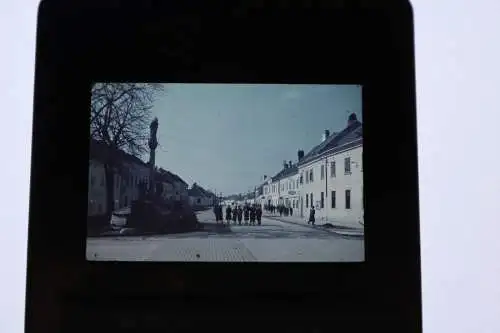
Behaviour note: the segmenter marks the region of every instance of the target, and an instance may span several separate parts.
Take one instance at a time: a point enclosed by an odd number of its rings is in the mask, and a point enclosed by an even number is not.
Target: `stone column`
[[[156,191],[154,178],[155,174],[155,152],[157,148],[158,144],[157,135],[158,125],[158,119],[154,118],[150,125],[150,136],[148,144],[150,151],[149,165],[150,167],[149,188],[149,192],[152,197]]]

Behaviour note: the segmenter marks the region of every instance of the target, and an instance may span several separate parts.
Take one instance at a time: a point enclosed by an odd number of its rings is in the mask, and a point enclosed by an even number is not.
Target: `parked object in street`
[[[151,233],[174,233],[192,231],[198,229],[198,222],[195,213],[189,205],[179,201],[167,203],[158,203],[148,200],[140,200],[132,202],[132,206],[113,212],[110,222],[112,230],[133,229],[138,233],[146,232]]]
[[[120,209],[113,212],[110,219],[110,225],[112,230],[118,230],[127,227],[127,222],[130,217],[131,213],[131,211],[130,207],[126,207],[121,209]]]

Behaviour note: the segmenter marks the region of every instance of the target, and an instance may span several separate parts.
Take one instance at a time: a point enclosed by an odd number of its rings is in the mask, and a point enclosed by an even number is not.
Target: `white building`
[[[302,216],[307,218],[312,204],[316,207],[316,221],[356,227],[360,226],[358,222],[363,215],[363,176],[362,153],[363,146],[362,123],[358,121],[355,114],[350,114],[346,128],[338,133],[331,135],[326,131],[322,142],[301,159],[298,164],[299,181],[301,194],[300,198],[299,209]]]
[[[122,151],[117,151],[111,152],[110,148],[102,142],[91,140],[89,164],[88,187],[88,215],[92,216],[105,214],[107,208],[105,166],[105,162],[113,152],[114,161],[119,167],[114,170],[114,187],[113,191],[114,205],[113,209],[117,209],[130,206],[132,201],[138,199],[140,192],[141,183],[149,184],[149,168],[147,164],[138,158]]]
[[[265,198],[264,200],[264,204],[268,206],[271,205],[277,206],[279,201],[280,194],[279,193],[279,183],[278,181],[274,181],[273,177],[271,177],[264,186],[263,189],[263,194]]]

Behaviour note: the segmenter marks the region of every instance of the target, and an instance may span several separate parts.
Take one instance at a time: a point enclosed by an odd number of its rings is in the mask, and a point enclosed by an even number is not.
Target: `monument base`
[[[130,216],[127,222],[127,227],[135,229],[140,232],[157,233],[175,233],[188,232],[198,230],[199,224],[195,212],[185,203],[181,201],[169,201],[161,202],[145,199],[147,200],[139,200],[132,203]]]

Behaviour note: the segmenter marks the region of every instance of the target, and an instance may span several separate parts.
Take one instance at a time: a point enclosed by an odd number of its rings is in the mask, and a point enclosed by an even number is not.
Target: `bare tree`
[[[156,93],[163,90],[163,86],[159,84],[139,83],[97,83],[92,87],[90,125],[90,137],[95,140],[101,142],[108,147],[104,163],[106,186],[106,199],[107,214],[111,216],[114,200],[114,174],[116,173],[124,175],[123,160],[121,155],[122,151],[140,158],[147,152],[148,148],[147,144],[150,121],[152,117],[151,111]]]

